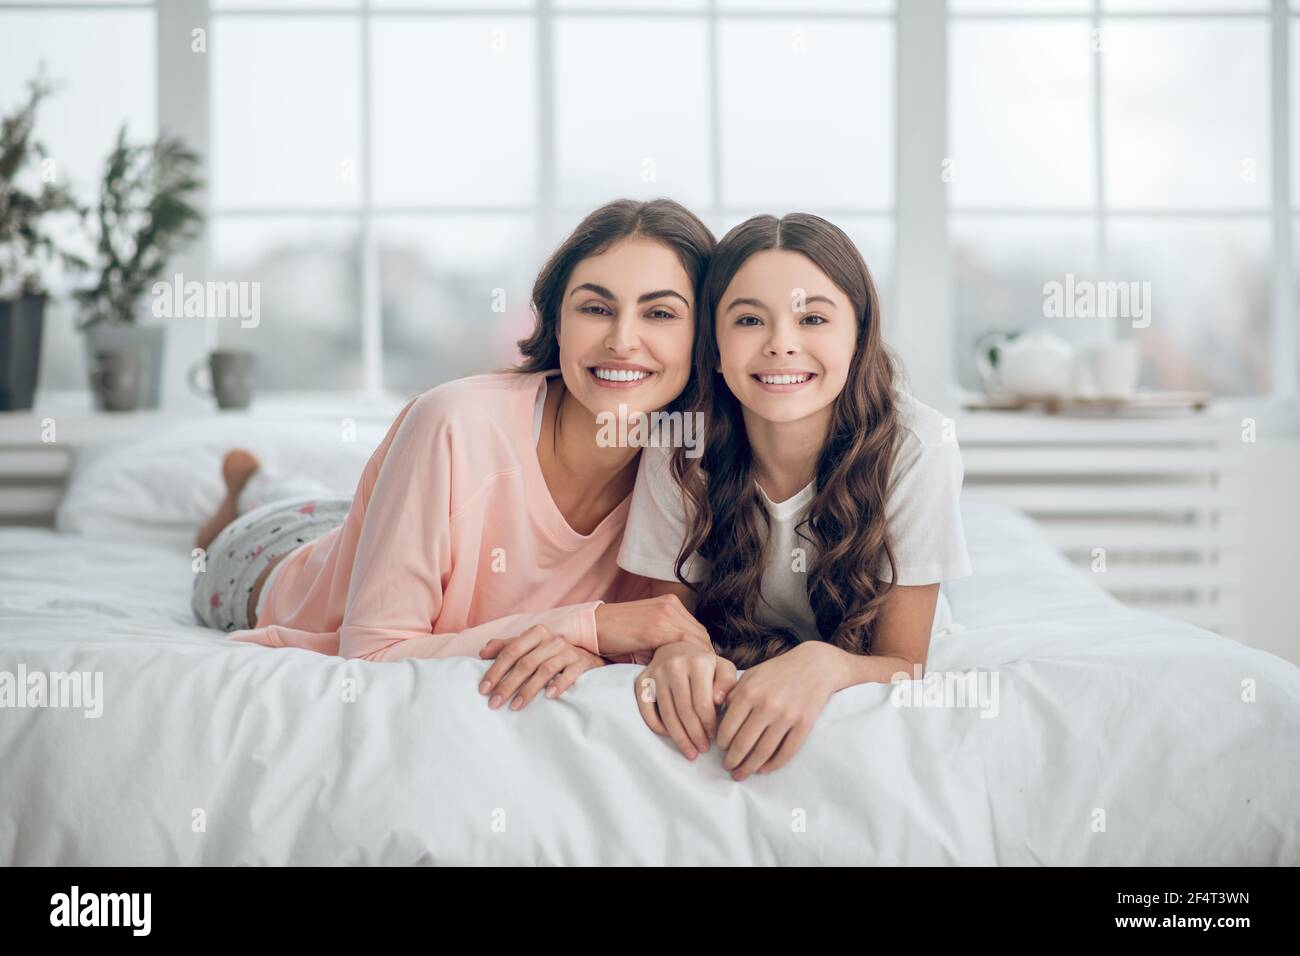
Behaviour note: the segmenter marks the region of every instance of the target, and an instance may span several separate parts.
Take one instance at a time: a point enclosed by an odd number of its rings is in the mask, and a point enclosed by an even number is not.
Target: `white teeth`
[[[593,368],[595,376],[603,380],[617,382],[638,381],[647,377],[651,373],[643,371],[623,370],[613,370],[601,368]]]
[[[762,382],[766,384],[781,385],[802,383],[809,379],[809,374],[804,373],[796,375],[760,375],[759,377]]]

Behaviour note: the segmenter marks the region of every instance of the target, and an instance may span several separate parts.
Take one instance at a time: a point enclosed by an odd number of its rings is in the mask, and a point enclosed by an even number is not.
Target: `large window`
[[[494,3],[490,15],[466,5],[390,0],[296,4],[212,0],[212,268],[216,277],[260,280],[263,322],[253,330],[222,322],[220,340],[265,354],[263,388],[418,391],[443,380],[508,363],[531,326],[529,288],[546,254],[588,210],[611,198],[669,196],[695,209],[718,234],[755,212],[807,209],[831,216],[856,238],[887,295],[893,268],[894,34],[891,2],[772,3],[761,0],[570,0]]]
[[[48,150],[56,180],[69,185],[83,204],[94,202],[104,159],[124,122],[132,139],[145,140],[157,135],[155,10],[153,3],[83,3],[74,8],[62,8],[54,3],[28,3],[21,6],[0,5],[0,111],[7,115],[25,98],[27,85],[41,69],[57,90],[39,109],[37,134]],[[86,364],[76,326],[76,310],[67,295],[80,277],[56,273],[48,277],[53,297],[46,311],[40,384],[44,388],[79,389],[86,388]],[[70,220],[55,225],[63,241],[85,255],[91,251]]]
[[[1300,0],[947,0],[897,4],[888,0],[403,0],[0,0],[0,107],[11,109],[40,62],[64,85],[40,119],[61,174],[90,199],[111,137],[124,120],[135,138],[150,137],[181,109],[206,136],[209,227],[197,252],[211,279],[260,281],[261,324],[211,319],[207,343],[256,351],[261,391],[414,392],[442,380],[507,363],[530,326],[529,287],[546,254],[593,206],[617,196],[673,196],[696,210],[719,235],[754,212],[818,211],[847,228],[874,271],[895,329],[931,329],[951,346],[957,383],[981,389],[972,347],[986,331],[1047,328],[1076,343],[1132,337],[1142,351],[1144,387],[1208,389],[1221,396],[1294,394],[1299,366],[1295,312],[1300,290],[1300,108]],[[1148,283],[1147,316],[1047,315],[1045,283]],[[42,387],[84,388],[85,365],[67,300],[50,309]],[[894,314],[895,285],[909,310],[929,278],[952,283],[951,315]],[[927,170],[946,123],[942,186],[909,178],[909,195],[898,195],[899,171]],[[932,50],[934,63],[897,59],[901,18],[910,49]],[[910,116],[897,116],[898,75],[909,75]],[[207,29],[204,50],[189,55],[189,18]],[[899,209],[907,216],[907,262],[896,261]],[[913,335],[906,348],[925,349],[928,334]],[[948,214],[929,202],[945,189]]]
[[[1133,337],[1143,359],[1143,387],[1210,390],[1219,395],[1262,395],[1274,388],[1272,296],[1277,251],[1272,240],[1273,167],[1271,17],[1269,0],[949,0],[950,233],[954,287],[954,343],[960,383],[981,388],[972,352],[975,341],[988,330],[1049,329],[1076,343]],[[1065,316],[1046,314],[1044,286],[1052,281],[1075,287],[1106,282],[1148,284],[1149,301],[1120,315],[1082,299]]]

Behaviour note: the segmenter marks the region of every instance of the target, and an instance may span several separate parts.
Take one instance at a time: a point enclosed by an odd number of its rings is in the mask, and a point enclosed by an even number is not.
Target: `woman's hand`
[[[548,697],[557,697],[571,686],[581,673],[606,663],[602,658],[574,645],[541,625],[534,625],[514,639],[492,639],[480,651],[480,658],[495,660],[479,686],[480,694],[490,694],[489,707],[495,709],[513,697],[511,709],[523,709],[544,686]]]
[[[725,712],[717,731],[717,745],[727,753],[722,765],[739,782],[754,772],[766,773],[784,766],[795,754],[810,732],[831,696],[843,683],[838,648],[820,641],[808,641],[780,655],[748,669],[725,700]]]
[[[712,654],[713,647],[707,631],[672,593],[636,601],[601,604],[595,611],[598,650],[604,655],[623,654],[638,651],[654,651],[669,643],[687,641]]]
[[[637,676],[634,686],[641,715],[651,730],[657,734],[671,736],[681,752],[690,760],[708,750],[708,740],[714,735],[717,707],[737,683],[736,668],[728,661],[690,641],[678,641],[658,647],[649,666]]]

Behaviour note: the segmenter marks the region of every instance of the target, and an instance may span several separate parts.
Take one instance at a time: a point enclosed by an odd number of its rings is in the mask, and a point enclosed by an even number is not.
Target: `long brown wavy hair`
[[[756,618],[771,524],[755,479],[754,462],[739,403],[717,370],[719,356],[715,319],[721,299],[738,270],[753,255],[772,248],[798,252],[813,262],[850,300],[858,320],[856,345],[844,387],[834,402],[827,438],[817,461],[814,499],[795,533],[816,549],[805,582],[821,639],[856,654],[870,654],[879,609],[897,578],[897,565],[886,523],[885,498],[899,434],[894,392],[897,363],[883,341],[878,294],[869,269],[852,241],[834,224],[813,214],[792,213],[779,219],[770,215],[754,216],[729,231],[715,249],[701,291],[693,380],[684,397],[688,410],[703,413],[705,442],[701,456],[691,459],[677,448],[672,459],[674,476],[688,497],[689,530],[675,566],[678,579],[698,592],[697,619],[708,628],[716,650],[740,668],[752,666],[797,646],[799,638],[788,630],[765,625]],[[709,564],[709,575],[697,586],[686,580],[681,569],[695,551]],[[888,587],[873,575],[884,560],[892,570]]]
[[[566,239],[552,253],[536,278],[532,292],[532,304],[536,325],[531,335],[517,343],[524,359],[510,370],[524,374],[559,368],[558,330],[561,305],[568,280],[577,264],[587,257],[599,255],[621,238],[643,237],[660,241],[674,250],[691,281],[693,293],[698,291],[716,241],[712,233],[694,213],[672,199],[658,198],[647,201],[621,199],[610,202],[589,213]],[[668,407],[677,409],[682,401],[680,397]],[[699,322],[697,305],[697,338]]]

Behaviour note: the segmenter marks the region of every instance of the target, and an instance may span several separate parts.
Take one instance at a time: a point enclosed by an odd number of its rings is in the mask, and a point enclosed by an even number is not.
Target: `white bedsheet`
[[[52,708],[0,708],[0,864],[522,863],[527,864],[1299,864],[1300,860],[1300,667],[1191,626],[1123,607],[1068,565],[1023,514],[1002,508],[966,507],[966,530],[976,575],[946,586],[958,627],[933,639],[929,671],[989,671],[998,675],[998,716],[984,718],[977,707],[895,707],[888,685],[860,685],[835,694],[796,759],[784,769],[737,783],[723,770],[716,745],[693,764],[644,726],[633,701],[634,666],[617,664],[590,672],[558,701],[538,699],[522,712],[490,711],[474,687],[487,663],[466,659],[373,664],[228,642],[189,620],[189,542],[72,536],[34,529],[0,529],[0,671],[98,671],[103,673],[103,714]],[[356,681],[356,701],[344,700],[348,680]]]

